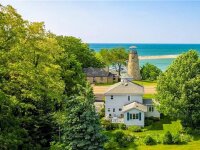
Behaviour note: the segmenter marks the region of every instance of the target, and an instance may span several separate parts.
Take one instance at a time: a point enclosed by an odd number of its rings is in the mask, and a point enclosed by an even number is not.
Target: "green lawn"
[[[153,94],[144,94],[143,97],[143,99],[150,99],[155,98],[155,95]]]
[[[139,81],[133,81],[133,82],[143,86],[156,86],[157,85],[157,81],[150,81],[143,80]]]
[[[117,131],[123,131],[125,134],[134,135],[136,138],[135,142],[132,143],[128,146],[130,147],[122,148],[118,148],[118,150],[200,150],[200,135],[195,137],[193,137],[189,135],[185,135],[185,137],[187,137],[192,140],[186,144],[182,145],[167,145],[159,144],[152,146],[148,146],[144,145],[143,140],[146,135],[151,135],[155,140],[160,141],[166,132],[169,131],[173,134],[175,134],[182,130],[182,126],[180,122],[181,121],[170,121],[166,119],[163,119],[163,120],[153,123],[151,126],[145,127],[143,132],[134,132],[127,130],[118,130],[110,131],[104,131],[105,134],[110,137],[110,138],[114,136],[114,133]]]

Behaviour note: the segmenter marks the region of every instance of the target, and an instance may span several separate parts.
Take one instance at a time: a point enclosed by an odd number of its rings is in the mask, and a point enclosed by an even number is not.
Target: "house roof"
[[[143,104],[147,105],[145,104],[149,105],[147,104],[153,104],[153,103],[152,99],[143,99]]]
[[[104,102],[104,95],[102,94],[95,94],[95,102]]]
[[[86,74],[88,77],[106,77],[114,75],[113,74],[106,70],[108,69],[104,68],[94,68],[90,67],[88,68],[84,68],[83,70]]]
[[[123,112],[126,112],[132,109],[137,109],[144,112],[147,112],[147,106],[144,105],[140,103],[136,102],[133,102],[128,104],[123,106]]]
[[[144,87],[135,83],[133,83],[128,81],[126,82],[121,82],[117,83],[112,86],[106,91],[104,95],[128,95],[126,94],[133,95],[140,95],[144,94]]]

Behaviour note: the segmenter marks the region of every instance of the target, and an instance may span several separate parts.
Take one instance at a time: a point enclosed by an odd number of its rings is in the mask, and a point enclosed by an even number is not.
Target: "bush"
[[[173,143],[172,139],[172,135],[169,131],[167,132],[166,132],[163,138],[163,144],[172,144]]]
[[[118,143],[112,140],[109,141],[104,144],[104,149],[107,150],[112,150],[117,149],[118,145]]]
[[[99,115],[100,119],[101,118],[105,117],[105,107],[104,107],[100,110]]]
[[[127,126],[125,124],[121,123],[120,122],[119,127],[120,129],[125,130],[127,129]]]
[[[101,122],[102,127],[106,130],[112,130],[112,124],[110,120],[108,120],[102,119]]]
[[[173,143],[176,144],[180,144],[181,142],[180,133],[179,135],[178,133],[174,135],[173,138]]]
[[[142,132],[142,128],[139,126],[131,126],[127,128],[129,129],[129,130],[133,132]]]
[[[149,119],[145,119],[145,126],[149,126],[153,124],[154,121]]]
[[[120,131],[117,131],[115,134],[114,141],[116,141],[119,145],[121,147],[127,147],[130,143],[134,141],[134,137],[130,135],[125,135],[124,132]]]
[[[144,144],[149,145],[156,145],[156,143],[155,139],[154,139],[149,135],[147,136],[146,136],[144,140]]]

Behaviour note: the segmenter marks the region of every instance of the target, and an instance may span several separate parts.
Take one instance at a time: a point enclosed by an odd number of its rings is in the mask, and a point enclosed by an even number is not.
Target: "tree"
[[[144,65],[143,65],[140,71],[141,75],[143,80],[148,80],[152,81],[157,80],[157,78],[162,72],[159,68],[151,64],[147,63]]]
[[[157,89],[157,93],[156,98],[159,104],[157,107],[158,107],[159,111],[175,119],[179,119],[181,120],[183,125],[186,126],[194,128],[198,128],[200,124],[200,111],[199,113],[200,107],[200,61],[199,56],[197,51],[191,50],[181,55],[176,59],[174,61],[169,67],[158,79]]]
[[[57,39],[60,46],[69,54],[73,54],[82,66],[82,68],[95,67],[102,67],[103,65],[100,60],[97,59],[95,55],[95,52],[89,48],[88,44],[82,42],[81,39],[76,38],[71,36],[57,36]]]
[[[110,49],[103,49],[99,52],[104,60],[104,63],[109,66],[109,65],[113,65],[116,69],[117,72],[118,70],[118,75],[121,75],[121,72],[123,65],[126,65],[126,62],[128,58],[128,51],[125,50],[127,49],[121,48],[114,48]]]
[[[80,86],[79,88],[80,94],[71,97],[68,101],[66,107],[67,110],[66,115],[64,130],[63,142],[66,146],[65,145],[65,149],[77,150],[75,149],[90,150],[96,150],[103,149],[103,143],[105,139],[103,135],[100,133],[101,129],[99,120],[99,116],[97,114],[95,110],[94,103],[94,96],[92,92],[92,88],[88,85],[85,87]]]

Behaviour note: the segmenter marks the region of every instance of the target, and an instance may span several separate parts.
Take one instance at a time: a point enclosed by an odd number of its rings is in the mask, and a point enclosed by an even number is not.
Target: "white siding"
[[[136,109],[133,109],[124,113],[124,123],[129,126],[135,125],[136,126],[140,126],[144,127],[144,112],[140,111]],[[136,114],[140,112],[141,114],[141,120],[137,119],[130,119],[130,117],[128,121],[127,119],[127,113],[132,114]]]
[[[113,95],[113,99],[111,99],[111,96],[105,96],[105,116],[108,117],[110,113],[112,117],[120,117],[121,114],[123,114],[122,111],[119,111],[120,107],[122,109],[124,105],[128,104],[134,101],[141,103],[143,103],[142,96],[140,95]],[[130,96],[130,101],[128,100],[128,96]],[[108,108],[110,108],[110,112],[108,112]],[[115,109],[115,112],[113,112],[113,109]]]
[[[147,112],[145,113],[145,117],[156,117],[160,118],[160,114],[156,109],[154,106],[154,111],[152,112],[153,111],[149,111],[149,107],[154,105],[147,105]]]

